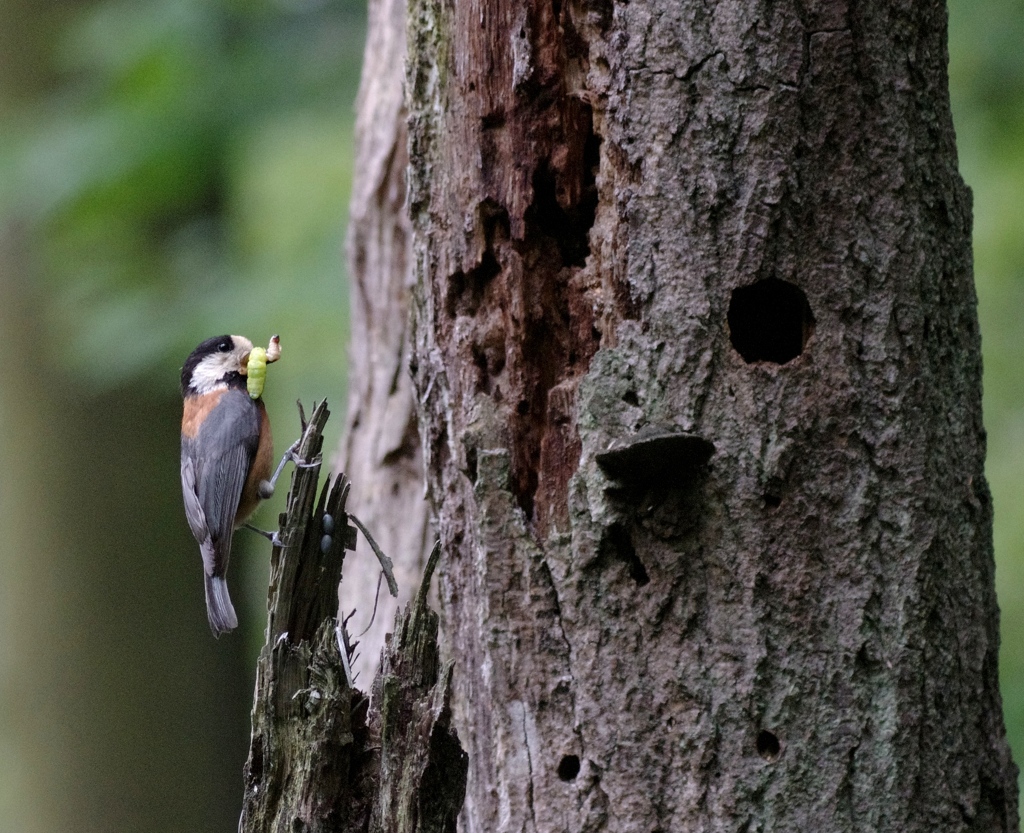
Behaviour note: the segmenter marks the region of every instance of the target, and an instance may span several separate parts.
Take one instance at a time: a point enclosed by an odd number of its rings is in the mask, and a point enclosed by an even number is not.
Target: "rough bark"
[[[437,616],[426,604],[427,591],[440,548],[425,572],[416,601],[397,619],[397,635],[383,653],[372,708],[366,696],[348,684],[339,645],[341,629],[334,614],[345,551],[355,547],[355,528],[349,525],[346,509],[349,485],[343,474],[326,483],[317,498],[323,426],[329,413],[321,402],[305,425],[298,455],[302,463],[295,474],[272,557],[266,642],[259,659],[240,833],[365,833],[453,833],[465,790],[466,756],[451,725],[451,665],[440,666]]]
[[[441,664],[438,647],[439,618],[427,605],[429,584],[442,552],[439,543],[433,550],[424,571],[423,581],[414,602],[397,618],[394,634],[389,634],[373,689],[373,730],[380,743],[380,779],[369,829],[373,833],[455,833],[457,820],[464,801],[468,760],[452,724],[451,701],[453,663]]]
[[[349,394],[346,427],[335,468],[348,474],[357,487],[351,498],[353,511],[373,530],[385,552],[393,555],[400,594],[397,600],[382,592],[372,627],[360,637],[361,649],[354,666],[357,674],[372,680],[387,631],[391,629],[398,606],[407,603],[433,541],[429,526],[429,505],[423,497],[423,465],[417,429],[412,383],[408,368],[411,340],[408,314],[412,282],[409,221],[405,209],[407,146],[403,92],[403,63],[405,52],[405,0],[371,0],[362,80],[357,106],[356,156],[348,235],[352,330],[349,357]],[[363,631],[371,616],[379,575],[374,559],[361,557],[350,561],[340,595],[342,611],[360,610],[351,625],[356,633]]]
[[[470,756],[465,831],[846,830],[912,831],[1017,831],[1016,772],[1005,741],[997,679],[998,628],[980,402],[980,354],[970,254],[970,196],[958,174],[946,79],[946,21],[944,4],[768,2],[412,0],[408,26],[409,202],[416,279],[414,369],[429,491],[447,554],[441,585],[443,628],[455,668],[453,708]]]

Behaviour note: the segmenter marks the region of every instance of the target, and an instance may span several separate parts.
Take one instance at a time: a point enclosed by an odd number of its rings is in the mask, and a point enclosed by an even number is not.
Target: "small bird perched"
[[[181,431],[181,477],[186,515],[191,531],[199,544],[204,565],[205,593],[209,624],[215,636],[237,628],[238,620],[228,592],[226,577],[234,529],[243,524],[261,500],[270,497],[280,468],[270,479],[273,452],[270,423],[261,396],[266,361],[275,361],[280,354],[279,339],[274,335],[266,351],[254,347],[250,340],[234,334],[203,340],[188,357],[181,371],[181,387],[184,403]],[[258,384],[246,386],[249,373],[258,379]]]

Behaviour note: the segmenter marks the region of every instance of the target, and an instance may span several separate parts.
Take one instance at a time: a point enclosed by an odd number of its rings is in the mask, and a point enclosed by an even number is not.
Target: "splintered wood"
[[[388,641],[373,688],[373,703],[349,682],[345,666],[349,640],[337,616],[337,592],[346,551],[355,549],[355,532],[345,508],[350,486],[343,473],[327,480],[318,495],[323,427],[330,413],[321,402],[304,424],[292,484],[272,555],[266,640],[258,661],[250,750],[244,773],[245,791],[239,833],[294,833],[361,833],[365,831],[453,833],[465,792],[467,760],[451,723],[450,701],[452,664],[441,666],[437,642],[438,618],[426,603],[426,589],[441,551],[436,548],[414,603],[399,615],[394,636]]]

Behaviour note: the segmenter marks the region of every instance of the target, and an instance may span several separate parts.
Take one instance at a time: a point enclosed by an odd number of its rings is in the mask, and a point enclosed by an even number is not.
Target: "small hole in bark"
[[[475,447],[470,447],[466,452],[467,474],[471,483],[476,483],[477,479],[477,451]]]
[[[519,401],[516,408],[517,412],[520,416],[524,416],[529,413],[530,405],[528,401],[524,399]]]
[[[766,361],[784,365],[801,354],[814,329],[814,319],[805,293],[794,284],[771,277],[733,291],[727,316],[731,342],[747,363]]]
[[[470,92],[474,92],[476,88],[475,82],[470,81],[468,85],[468,89]]]
[[[781,498],[778,494],[766,493],[762,497],[767,508],[777,508],[781,503]]]
[[[559,779],[565,782],[573,781],[579,773],[581,766],[579,757],[575,755],[566,755],[561,760],[558,766],[557,772]]]
[[[450,274],[445,300],[447,314],[452,317],[459,315],[475,315],[484,300],[487,286],[502,271],[492,249],[488,248],[481,258],[479,265],[468,272],[458,271]]]
[[[486,130],[491,129],[497,129],[503,127],[506,122],[505,113],[498,111],[500,112],[492,112],[482,116],[481,123],[482,128]]]
[[[478,345],[473,345],[472,350],[472,354],[473,362],[478,371],[477,378],[478,376],[477,391],[490,392],[490,375],[488,367],[487,356],[484,350]]]
[[[264,769],[264,746],[261,738],[257,737],[253,742],[250,760],[249,771],[249,777],[252,783],[258,783],[262,781]]]
[[[622,398],[624,402],[632,406],[638,406],[639,402],[638,397],[635,391],[630,390],[625,393]]]
[[[778,760],[781,752],[781,745],[777,736],[773,733],[766,730],[759,731],[756,741],[756,745],[758,753],[765,761],[772,762]]]
[[[594,184],[595,176],[592,170],[586,166],[587,149],[592,145],[596,148],[596,155],[599,161],[600,139],[592,135],[584,147],[584,174],[578,198],[574,204],[564,206],[559,200],[559,179],[546,161],[536,168],[532,182],[534,197],[525,217],[531,232],[550,238],[557,246],[563,265],[583,267],[590,252],[589,232],[594,223],[597,204],[597,191]]]
[[[526,36],[525,29],[521,28],[519,32],[519,38],[524,40]]]

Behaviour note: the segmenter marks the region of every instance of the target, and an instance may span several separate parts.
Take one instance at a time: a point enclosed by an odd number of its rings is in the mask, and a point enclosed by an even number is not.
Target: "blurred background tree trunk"
[[[408,214],[404,210],[408,159],[403,88],[406,0],[372,0],[368,7],[368,28],[361,84],[357,104],[354,171],[347,244],[352,312],[346,425],[335,468],[347,473],[354,485],[351,507],[394,561],[400,596],[393,599],[384,587],[379,594],[377,615],[370,624],[380,571],[364,540],[360,537],[360,554],[348,560],[339,593],[342,612],[359,611],[349,627],[352,635],[361,634],[354,669],[363,685],[371,684],[386,636],[393,628],[398,607],[407,603],[418,584],[426,556],[432,546],[428,503],[424,500],[422,458],[409,365],[411,329],[408,313],[413,285]]]
[[[416,327],[411,355],[429,494],[446,552],[440,591],[447,651],[456,662],[454,709],[470,758],[465,830],[680,830],[745,825],[764,830],[1017,830],[1016,772],[1006,744],[998,686],[998,627],[980,401],[980,352],[970,254],[970,197],[959,176],[948,100],[945,4],[831,4],[816,10],[761,0],[716,6],[671,0],[587,4],[417,0],[408,17],[409,203],[412,256],[396,196],[402,143],[398,105],[380,114],[384,139],[356,191],[373,210],[353,263],[367,267],[353,305],[368,366],[395,380],[409,348],[397,275],[412,263]],[[373,510],[402,527],[416,473],[412,464]],[[393,56],[400,19],[379,2],[374,27],[389,27]],[[375,452],[407,448],[413,422],[401,408],[402,439]],[[372,425],[350,416],[352,448]],[[381,402],[401,385],[373,383]]]

